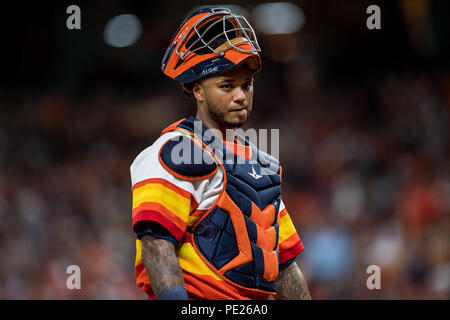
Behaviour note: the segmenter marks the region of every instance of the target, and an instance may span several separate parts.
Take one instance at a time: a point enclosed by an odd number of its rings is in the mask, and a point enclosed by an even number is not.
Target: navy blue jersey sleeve
[[[291,263],[295,261],[296,257],[293,258],[279,265],[279,269],[282,270],[289,266]]]
[[[157,238],[166,240],[172,243],[175,247],[178,245],[178,241],[169,231],[159,224],[155,222],[150,222],[142,221],[137,224],[136,231],[137,237],[140,241],[144,235],[149,234]]]

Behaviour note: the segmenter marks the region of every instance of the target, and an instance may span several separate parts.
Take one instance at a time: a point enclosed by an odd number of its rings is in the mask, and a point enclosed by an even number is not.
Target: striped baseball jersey
[[[143,291],[147,293],[151,299],[155,298],[141,258],[142,243],[140,237],[144,226],[152,225],[151,233],[157,237],[167,239],[176,245],[176,252],[182,271],[189,299],[210,299],[217,300],[234,299],[238,300],[253,299],[266,299],[271,295],[263,291],[250,289],[230,281],[216,270],[200,256],[194,245],[192,237],[187,231],[206,215],[216,203],[222,191],[225,177],[222,170],[214,170],[209,174],[196,179],[185,179],[171,170],[162,160],[160,154],[162,148],[170,141],[185,134],[177,130],[173,130],[164,133],[149,147],[142,151],[136,158],[130,167],[132,186],[132,228],[138,235],[136,242],[136,257],[135,264],[136,284]],[[304,248],[297,232],[282,200],[278,209],[278,236],[277,243],[278,261],[280,268],[287,266]],[[233,143],[223,141],[233,152],[243,157],[252,152],[237,140]],[[249,176],[255,173],[249,172]]]

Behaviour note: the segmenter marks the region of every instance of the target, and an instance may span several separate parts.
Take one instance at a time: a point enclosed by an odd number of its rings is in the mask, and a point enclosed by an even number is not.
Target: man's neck
[[[222,140],[226,140],[232,142],[234,141],[234,133],[236,129],[235,128],[227,127],[220,126],[218,123],[208,117],[204,115],[200,112],[198,110],[196,117],[198,120],[202,121],[203,124],[210,129],[215,129],[221,132],[222,136]],[[228,133],[228,136],[226,131],[230,131],[228,130],[232,130],[232,134]]]

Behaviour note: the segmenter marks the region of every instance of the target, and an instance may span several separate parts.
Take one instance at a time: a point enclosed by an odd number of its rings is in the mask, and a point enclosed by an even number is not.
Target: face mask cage
[[[192,53],[201,54],[207,54],[212,52],[222,54],[226,51],[232,48],[241,52],[248,53],[256,53],[261,51],[255,33],[253,29],[244,16],[239,16],[234,14],[228,9],[224,8],[216,9],[210,14],[203,17],[193,25],[190,29],[185,32],[183,37],[179,43],[175,46],[175,51],[181,60],[186,60]],[[237,46],[243,43],[248,43],[251,49],[244,49]],[[186,49],[180,52],[180,48],[185,44]],[[188,39],[188,35],[192,36]],[[216,16],[220,17],[214,18]]]

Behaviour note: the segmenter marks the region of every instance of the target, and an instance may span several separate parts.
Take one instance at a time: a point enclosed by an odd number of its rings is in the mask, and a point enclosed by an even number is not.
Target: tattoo
[[[300,269],[295,261],[286,268],[281,271],[278,280],[278,289],[276,294],[275,299],[280,300],[311,300],[306,281]]]
[[[156,238],[150,235],[145,235],[142,239],[142,261],[145,267],[153,292],[157,296],[162,292],[167,289],[174,286],[185,286],[181,268],[177,258],[174,245],[168,241]]]

